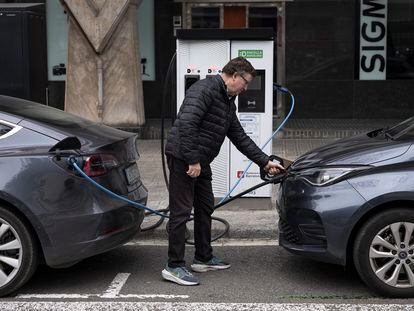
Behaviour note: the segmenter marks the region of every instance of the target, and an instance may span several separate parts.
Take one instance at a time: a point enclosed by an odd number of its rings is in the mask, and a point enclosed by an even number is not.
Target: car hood
[[[343,139],[316,149],[312,150],[301,156],[291,165],[291,169],[294,170],[320,166],[335,165],[369,165],[401,156],[410,148],[411,142],[397,141],[389,140],[383,136],[373,137],[369,137],[366,133],[361,135]]]

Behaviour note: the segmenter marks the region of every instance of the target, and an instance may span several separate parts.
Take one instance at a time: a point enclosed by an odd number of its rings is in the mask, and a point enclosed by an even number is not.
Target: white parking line
[[[104,298],[114,298],[119,295],[120,292],[127,281],[130,275],[130,273],[118,273],[113,280],[106,291],[105,291],[101,297]]]
[[[16,296],[15,295],[15,299],[27,299],[48,300],[55,299],[59,300],[66,299],[72,299],[77,300],[93,298],[99,298],[122,299],[129,299],[133,298],[141,300],[146,299],[164,299],[168,300],[179,299],[187,299],[191,296],[185,295],[179,295],[157,294],[130,294],[122,295],[122,294],[112,297],[102,295],[92,294],[21,294]]]
[[[36,294],[21,294],[14,297],[17,299],[37,299],[41,300],[60,299],[75,299],[79,300],[92,298],[115,299],[131,299],[133,298],[142,300],[145,299],[187,299],[190,297],[187,295],[180,295],[158,294],[133,294],[121,295],[120,293],[123,287],[126,283],[131,273],[118,273],[113,280],[106,291],[102,294]]]
[[[61,311],[92,311],[113,310],[134,311],[138,310],[149,311],[170,311],[174,310],[187,311],[249,311],[296,311],[300,310],[325,311],[399,311],[413,311],[414,304],[332,304],[310,303],[214,303],[179,303],[173,302],[169,303],[163,302],[0,302],[0,310],[5,311],[31,310],[36,311],[44,311],[48,310]]]

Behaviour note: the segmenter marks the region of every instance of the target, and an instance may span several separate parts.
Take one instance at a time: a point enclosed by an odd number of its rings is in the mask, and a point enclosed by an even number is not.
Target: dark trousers
[[[186,223],[190,217],[193,206],[194,208],[194,230],[195,252],[195,259],[202,261],[207,261],[212,258],[211,235],[211,215],[214,210],[214,198],[212,190],[211,175],[211,171],[210,167],[202,167],[200,176],[196,178],[192,178],[186,174],[188,167],[184,161],[171,156],[167,156],[168,167],[170,171],[169,188],[169,203],[170,215],[168,227],[169,231],[169,235],[168,264],[171,268],[185,266],[184,253],[185,255],[185,245]]]

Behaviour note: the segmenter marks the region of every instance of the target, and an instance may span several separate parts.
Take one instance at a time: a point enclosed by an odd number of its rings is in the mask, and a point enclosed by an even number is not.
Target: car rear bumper
[[[46,229],[46,233],[50,242],[46,244],[42,243],[46,263],[50,266],[66,266],[91,256],[107,251],[123,244],[133,238],[139,231],[144,218],[144,210],[128,205],[124,202],[111,197],[96,190],[92,195],[86,195],[87,200],[81,205],[75,207],[71,210],[67,210],[52,214],[47,214],[40,218],[41,222]],[[134,200],[145,205],[147,201],[147,190],[142,184],[138,189],[128,195],[130,199]],[[140,200],[136,200],[139,196]]]
[[[117,247],[125,243],[134,237],[140,230],[140,226],[144,217],[144,211],[132,207],[127,206],[98,215],[78,217],[65,225],[62,229],[66,233],[59,238],[53,238],[54,245],[51,247],[46,247],[44,251],[46,263],[50,266],[55,267],[61,267],[68,266],[83,259],[109,250]],[[81,237],[78,233],[81,227],[89,229],[84,230]]]

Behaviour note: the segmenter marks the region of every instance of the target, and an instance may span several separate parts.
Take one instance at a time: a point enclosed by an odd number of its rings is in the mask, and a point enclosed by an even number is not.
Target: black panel
[[[359,1],[339,0],[333,1],[311,0],[297,0],[286,4],[286,59],[287,85],[294,93],[297,105],[294,114],[296,118],[404,118],[414,115],[414,81],[412,72],[414,67],[413,38],[413,2],[408,0],[402,1],[389,1],[388,22],[388,76],[386,81],[358,81],[359,65],[358,47],[359,37]]]
[[[191,10],[191,14],[192,18],[191,23],[193,29],[198,28],[219,28],[220,26],[220,8],[218,7],[193,7]]]
[[[47,66],[46,31],[45,16],[37,14],[27,14],[28,40],[28,48],[30,52],[28,54],[30,70],[30,99],[37,102],[46,103],[46,90],[48,78],[47,73]]]
[[[286,55],[287,64],[286,68],[287,78],[289,81],[312,80],[342,80],[347,79],[354,80],[354,50],[353,41],[337,41],[331,42],[309,41],[298,41],[292,40],[287,43],[288,51]]]
[[[341,41],[354,39],[355,28],[355,6],[358,1],[348,0],[337,0],[333,1],[319,0],[296,0],[286,4],[286,24],[287,40],[308,41]]]
[[[46,103],[47,75],[47,58],[46,35],[45,8],[44,4],[37,4],[10,3],[6,4],[0,4],[0,65],[2,69],[0,73],[0,93],[6,95],[32,100],[37,102]]]
[[[199,40],[274,40],[274,32],[272,28],[244,28],[242,29],[181,29],[177,30],[177,38],[184,40],[190,40],[194,39]]]
[[[360,118],[381,118],[404,119],[414,115],[414,80],[389,80],[385,81],[355,81],[355,117]]]
[[[355,8],[355,1],[344,0],[332,1],[318,1],[316,0],[308,1],[299,0],[292,3],[287,4],[286,33],[286,68],[288,81],[315,80],[354,80],[355,40],[355,26],[354,22]]]
[[[269,7],[249,7],[249,27],[251,28],[264,27],[269,27],[273,29],[275,34],[277,31],[277,10],[279,10],[275,7],[271,8]]]
[[[154,10],[156,13],[154,17],[155,37],[155,59],[156,81],[143,81],[145,113],[146,118],[161,118],[162,111],[166,118],[176,117],[176,82],[175,65],[172,66],[172,80],[167,81],[167,94],[163,97],[164,82],[171,59],[176,50],[172,18],[173,15],[181,15],[181,9],[180,5],[172,1],[158,0],[154,0]],[[167,102],[164,104],[163,99],[165,98]]]
[[[185,82],[185,94],[186,94],[188,89],[196,82],[200,80],[200,75],[186,75],[184,76]]]
[[[298,118],[340,118],[345,119],[354,117],[353,112],[353,81],[343,81],[339,82],[335,81],[304,81],[300,82],[288,83],[287,86],[295,96],[296,104],[293,117]]]
[[[52,107],[64,110],[65,90],[65,81],[49,81],[48,86],[48,105]]]
[[[238,98],[238,112],[265,113],[265,70],[256,70],[257,75],[248,86],[247,91],[241,93]]]
[[[12,96],[18,96],[27,98],[28,94],[28,91],[25,86],[25,65],[23,51],[23,40],[22,18],[21,14],[11,13],[0,14],[0,66],[1,70],[0,79],[0,94]]]

